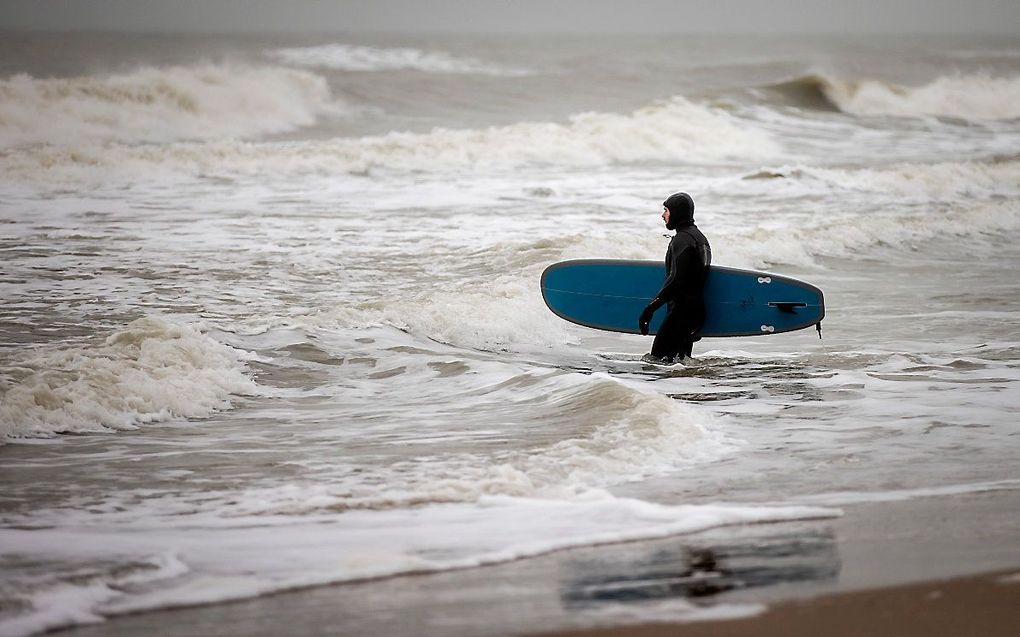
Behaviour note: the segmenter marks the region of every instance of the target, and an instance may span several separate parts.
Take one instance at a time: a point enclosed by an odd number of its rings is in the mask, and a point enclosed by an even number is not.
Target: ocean
[[[484,591],[486,567],[615,543],[831,520],[850,504],[1020,489],[1020,284],[1020,39],[983,37],[743,36],[549,36],[187,35],[7,32],[0,48],[0,635],[27,635],[155,609],[224,603],[313,586],[446,572]],[[669,241],[660,217],[662,199],[680,189],[690,193],[717,264],[768,270],[808,280],[826,292],[824,331],[699,341],[691,364],[662,368],[641,363],[651,338],[598,332],[564,322],[543,306],[538,279],[547,264],[570,258],[661,259]],[[675,586],[663,595],[611,595],[590,564],[577,572],[557,611],[507,619],[506,631],[596,623],[624,612],[680,619],[699,612]],[[386,623],[389,635],[488,635],[493,628],[453,619],[442,625]],[[779,579],[838,579],[838,556],[817,567],[787,571]],[[768,537],[743,557],[754,567],[777,545]],[[335,631],[382,635],[364,616]],[[682,564],[691,556],[665,554],[661,563]]]

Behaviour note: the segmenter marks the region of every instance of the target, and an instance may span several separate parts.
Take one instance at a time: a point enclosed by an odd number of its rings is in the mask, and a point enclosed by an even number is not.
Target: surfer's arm
[[[689,247],[685,247],[681,249],[673,251],[671,255],[669,273],[661,289],[646,307],[639,318],[639,330],[644,335],[648,335],[650,322],[655,311],[670,300],[676,297],[682,280],[686,272],[685,263]]]
[[[649,304],[653,312],[670,300],[675,298],[678,294],[681,284],[687,271],[688,252],[690,248],[686,246],[681,249],[673,251],[670,267],[670,271],[661,289]]]

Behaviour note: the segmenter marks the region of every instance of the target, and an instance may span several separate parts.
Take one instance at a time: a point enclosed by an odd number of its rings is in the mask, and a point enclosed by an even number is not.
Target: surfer
[[[705,317],[703,291],[711,259],[711,248],[708,241],[694,223],[694,202],[689,194],[682,192],[671,194],[663,203],[662,218],[667,229],[676,231],[670,242],[665,255],[666,279],[661,289],[646,307],[639,318],[639,327],[642,335],[648,335],[650,322],[655,311],[665,304],[668,308],[668,313],[656,335],[651,348],[651,357],[667,362],[691,356],[693,343],[701,338],[694,335],[702,324]]]

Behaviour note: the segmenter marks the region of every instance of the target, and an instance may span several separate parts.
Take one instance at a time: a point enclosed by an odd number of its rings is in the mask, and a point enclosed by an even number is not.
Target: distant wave
[[[582,167],[649,161],[704,162],[777,156],[781,149],[767,132],[752,127],[725,110],[696,104],[679,97],[648,106],[630,114],[584,113],[572,116],[568,123],[532,122],[481,129],[436,129],[427,133],[395,132],[379,136],[296,142],[258,143],[221,142],[150,147],[113,146],[75,148],[73,153],[61,148],[37,148],[30,151],[0,155],[2,172],[38,179],[48,170],[65,171],[64,177],[110,175],[112,167],[121,172],[147,174],[155,168],[233,174],[259,174],[269,172],[363,173],[376,169],[436,171],[481,168],[509,168],[531,164]]]
[[[812,74],[764,87],[768,91],[781,97],[784,103],[801,108],[810,110],[840,112],[840,107],[827,95],[826,88],[831,80],[823,75],[816,75]]]
[[[189,327],[172,324],[156,318],[143,318],[134,321],[96,345],[36,353],[0,369],[0,382],[4,392],[0,398],[0,444],[5,438],[48,437],[65,432],[87,432],[135,429],[142,423],[178,418],[205,418],[217,410],[229,408],[231,396],[258,394],[258,387],[245,373],[239,352],[208,337]]]
[[[1020,78],[999,78],[986,75],[959,75],[943,76],[926,85],[912,87],[872,80],[846,80],[822,74],[813,74],[768,87],[795,105],[805,108],[819,110],[834,110],[856,115],[876,116],[889,115],[910,117],[945,116],[973,120],[1001,120],[1020,118]]]
[[[150,67],[119,75],[39,79],[22,74],[0,80],[0,148],[37,143],[64,145],[94,142],[167,142],[181,140],[236,139],[289,131],[312,124],[321,116],[341,113],[344,108],[333,99],[325,79],[310,72],[277,67],[250,67],[207,64],[198,66]]]
[[[266,51],[266,55],[287,64],[302,66],[361,72],[399,70],[413,70],[432,73],[473,74],[500,76],[522,76],[531,74],[529,70],[487,63],[473,58],[459,58],[440,51],[427,51],[411,48],[382,48],[341,44],[330,44],[321,46],[294,48],[284,48]]]

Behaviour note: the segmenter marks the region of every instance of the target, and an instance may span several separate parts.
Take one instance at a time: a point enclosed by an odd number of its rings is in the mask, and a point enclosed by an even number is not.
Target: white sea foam
[[[486,391],[460,390],[458,410],[485,412],[477,420],[492,427],[507,427],[506,420],[530,414],[529,418],[552,428],[569,419],[583,422],[572,435],[554,443],[488,455],[414,456],[394,466],[363,467],[356,471],[345,471],[327,483],[295,483],[258,491],[257,496],[218,510],[233,515],[297,514],[355,509],[383,510],[439,502],[473,502],[490,495],[542,498],[572,498],[598,488],[669,472],[729,454],[737,445],[705,428],[706,417],[663,395],[643,390],[606,377],[570,374],[551,378],[516,376],[502,380],[488,375],[480,378],[498,388],[500,405],[491,403],[495,397]],[[422,423],[416,444],[423,445],[429,438],[431,410],[423,408],[418,416]],[[448,418],[451,408],[446,409],[438,416]]]
[[[826,97],[842,111],[856,115],[949,116],[972,120],[1002,120],[1020,117],[1020,77],[1005,78],[979,74],[943,76],[926,85],[912,87],[872,80],[849,81],[826,76],[818,76],[819,85]]]
[[[165,142],[184,140],[236,139],[289,131],[314,123],[319,117],[341,114],[345,108],[333,99],[325,79],[310,72],[284,68],[205,64],[196,66],[148,67],[118,75],[39,79],[22,74],[0,80],[0,148],[40,143],[68,146],[101,142]]]
[[[817,166],[787,166],[765,170],[743,177],[745,183],[734,186],[760,194],[798,196],[850,193],[872,193],[876,196],[895,200],[898,204],[938,202],[956,200],[964,203],[987,197],[1015,197],[1020,195],[1020,161],[1012,159],[999,161],[972,161],[929,163],[898,163],[872,168],[829,168]]]
[[[546,350],[567,344],[576,344],[588,330],[564,321],[549,311],[542,298],[540,287],[541,273],[549,264],[566,259],[597,257],[627,259],[660,258],[668,242],[660,233],[575,233],[558,236],[552,228],[549,237],[530,241],[502,241],[477,248],[484,262],[479,266],[487,278],[481,286],[474,275],[447,285],[432,284],[418,293],[402,293],[392,299],[378,298],[369,303],[336,307],[288,318],[285,323],[314,328],[362,328],[382,324],[393,326],[427,338],[460,347],[489,351]],[[488,225],[491,232],[499,233],[499,222],[495,220]],[[255,318],[252,325],[265,325],[264,318]],[[282,324],[277,322],[257,329],[267,329]]]
[[[751,230],[737,229],[727,233],[727,243],[716,251],[726,263],[741,266],[761,267],[772,264],[816,265],[815,258],[823,256],[848,256],[883,245],[906,251],[915,249],[920,243],[940,237],[959,237],[974,238],[993,235],[1002,231],[1013,231],[1020,227],[1020,206],[1015,202],[999,202],[958,209],[940,208],[865,219],[861,217],[848,215],[822,223],[793,228],[762,225]]]
[[[880,245],[901,249],[912,249],[922,242],[945,236],[977,238],[1020,228],[1020,205],[1015,201],[1020,192],[1020,161],[986,163],[968,162],[925,165],[900,164],[874,169],[833,169],[809,167],[786,168],[763,172],[761,181],[754,179],[735,188],[774,196],[778,193],[793,197],[817,197],[826,199],[824,216],[811,211],[798,223],[775,224],[767,220],[749,224],[746,218],[723,220],[716,226],[728,239],[716,250],[721,262],[752,267],[778,263],[812,265],[817,256],[845,256]],[[841,200],[859,201],[862,193],[869,193],[871,205],[865,210],[840,207]]]
[[[143,423],[178,418],[203,418],[218,410],[230,408],[232,396],[259,394],[257,386],[244,372],[244,353],[217,342],[188,326],[172,324],[156,318],[143,318],[134,321],[96,345],[29,352],[2,369],[3,394],[0,398],[0,440],[24,437],[47,437],[64,432],[86,432],[134,429]]]
[[[80,587],[78,596],[61,593],[71,599],[80,621],[92,621],[102,616],[247,598],[302,587],[399,575],[468,568],[510,561],[574,547],[655,538],[696,532],[720,526],[839,516],[839,510],[813,507],[755,507],[716,505],[663,505],[595,493],[569,502],[506,497],[485,497],[475,504],[456,504],[384,511],[356,511],[301,520],[289,518],[243,518],[239,524],[225,524],[216,518],[190,519],[186,526],[142,516],[115,526],[79,524],[72,527],[28,530],[0,529],[0,542],[24,555],[45,555],[52,560],[145,560],[146,555],[173,553],[179,576],[136,588],[124,587],[112,598],[102,590],[95,594],[91,581]],[[24,623],[31,631],[75,621],[46,601],[53,588],[30,589],[20,591],[35,605],[33,621]],[[26,634],[29,630],[14,631],[18,615],[0,622],[4,634]],[[286,534],[286,550],[281,550],[281,533]]]
[[[377,169],[428,171],[512,168],[531,164],[582,167],[651,161],[706,162],[778,156],[779,147],[769,134],[753,128],[722,109],[699,105],[678,97],[625,114],[585,113],[572,116],[568,123],[525,123],[481,129],[436,129],[428,133],[394,132],[381,136],[321,141],[261,143],[219,142],[202,144],[184,143],[154,147],[116,146],[61,148],[44,147],[0,156],[0,167],[17,178],[53,178],[51,171],[59,171],[63,177],[161,174],[167,171],[191,174],[309,174],[364,173]]]
[[[629,259],[658,258],[666,244],[660,235],[598,236],[590,234],[574,234],[530,242],[502,243],[486,251],[488,266],[497,272],[509,272],[514,274],[494,276],[482,287],[473,285],[465,289],[432,292],[409,300],[386,305],[379,314],[379,320],[389,324],[404,327],[415,333],[455,345],[491,351],[541,347],[546,349],[568,343],[576,343],[587,330],[565,322],[550,311],[543,301],[540,286],[541,271],[551,263],[567,259],[592,257]]]
[[[0,633],[11,637],[41,633],[67,627],[97,623],[105,621],[98,609],[124,595],[125,588],[146,584],[151,585],[156,582],[182,576],[188,572],[188,568],[172,554],[164,554],[127,565],[82,567],[75,569],[65,577],[53,572],[44,578],[30,578],[26,581],[9,580],[1,583],[8,603],[16,601],[29,606],[29,612],[0,618]]]
[[[532,74],[529,70],[488,63],[472,58],[460,58],[441,51],[429,51],[412,48],[388,48],[340,44],[329,44],[318,46],[267,50],[266,55],[287,64],[302,66],[361,72],[398,70],[413,70],[431,73],[474,74],[501,76],[519,76]]]
[[[485,288],[454,291],[440,291],[418,298],[386,304],[380,311],[371,313],[373,320],[407,329],[413,333],[454,345],[490,351],[505,349],[516,351],[523,345],[530,347],[549,347],[565,343],[576,343],[578,335],[576,330],[551,313],[542,301],[539,285],[539,273],[537,271],[530,279],[518,277],[500,277]]]

